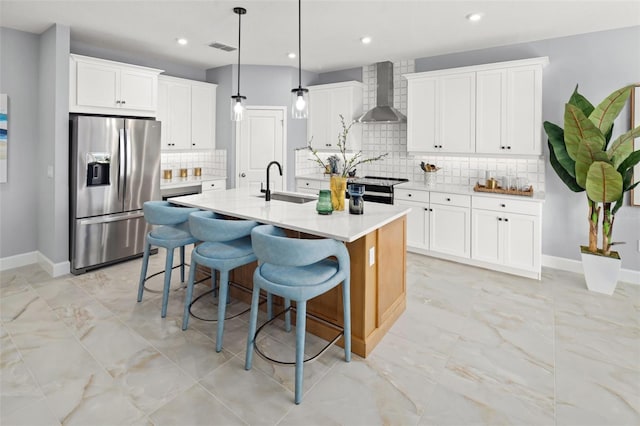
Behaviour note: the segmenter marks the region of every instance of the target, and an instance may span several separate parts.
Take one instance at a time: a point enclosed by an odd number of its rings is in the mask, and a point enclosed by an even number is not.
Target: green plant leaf
[[[626,173],[628,171],[632,171],[634,166],[640,162],[640,150],[631,153],[617,168],[618,172],[622,174]]]
[[[571,177],[575,177],[575,161],[568,156],[564,140],[564,132],[562,128],[550,122],[546,121],[544,123],[544,129],[548,136],[549,149],[555,154],[555,157],[560,164]]]
[[[581,187],[586,188],[587,182],[587,175],[591,164],[597,161],[603,161],[608,162],[609,160],[605,152],[601,151],[601,145],[597,142],[586,140],[579,145],[575,167],[576,181]]]
[[[600,151],[604,146],[605,139],[603,134],[584,114],[578,107],[567,103],[565,106],[564,125],[565,123],[564,135],[564,139],[569,156],[575,161],[577,161],[577,155],[579,146],[585,141],[589,141],[600,145]]]
[[[602,203],[610,203],[619,199],[622,194],[623,178],[610,163],[602,161],[595,161],[590,165],[587,177],[587,182],[586,187],[587,195],[591,200]]]
[[[560,178],[571,191],[576,192],[581,192],[585,189],[581,187],[577,184],[575,177],[568,173],[566,169],[562,166],[556,157],[552,146],[549,141],[550,163],[557,174]]]
[[[589,116],[595,108],[584,96],[578,93],[578,84],[576,87],[570,99],[569,98],[569,103],[581,109],[585,116]]]
[[[607,134],[615,119],[621,111],[630,95],[633,86],[630,85],[617,90],[612,93],[595,108],[589,116],[590,121],[600,130],[602,134]]]
[[[635,128],[618,137],[609,148],[606,152],[608,156],[613,162],[614,167],[617,168],[633,151],[633,141],[636,137],[640,137],[640,126]]]

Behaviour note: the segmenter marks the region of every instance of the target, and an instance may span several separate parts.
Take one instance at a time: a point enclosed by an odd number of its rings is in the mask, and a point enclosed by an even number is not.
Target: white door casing
[[[247,107],[245,118],[236,124],[236,154],[237,188],[250,188],[251,193],[259,194],[261,182],[266,190],[266,167],[272,161],[278,161],[282,166],[283,176],[279,175],[277,166],[272,166],[270,172],[270,189],[281,191],[285,188],[286,176],[286,107],[256,107]]]

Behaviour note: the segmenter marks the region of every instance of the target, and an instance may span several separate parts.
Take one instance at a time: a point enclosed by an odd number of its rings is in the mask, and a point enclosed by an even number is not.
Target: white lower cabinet
[[[442,193],[431,193],[424,191],[414,191],[396,190],[394,196],[395,204],[412,208],[407,217],[407,245],[411,247],[464,258],[470,258],[470,197],[466,196]]]
[[[226,179],[217,179],[213,180],[209,180],[203,181],[202,180],[201,187],[202,192],[213,191],[221,191],[226,189]]]
[[[319,194],[319,190],[323,189],[330,190],[329,178],[321,180],[316,179],[296,178],[296,192],[307,193],[317,195]]]
[[[539,203],[507,199],[473,197],[472,224],[472,259],[506,267],[540,274],[541,264],[541,207]]]
[[[396,188],[394,197],[396,205],[412,208],[407,217],[407,250],[524,276],[541,279],[541,203],[507,198],[489,197]]]

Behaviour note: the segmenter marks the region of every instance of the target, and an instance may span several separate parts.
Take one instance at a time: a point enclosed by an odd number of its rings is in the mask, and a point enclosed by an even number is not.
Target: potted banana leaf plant
[[[640,150],[633,152],[633,139],[640,136],[640,126],[625,132],[610,143],[613,130],[613,123],[631,95],[633,86],[624,87],[613,92],[596,107],[579,93],[577,85],[571,97],[565,105],[564,120],[564,129],[547,121],[543,125],[547,135],[550,154],[550,164],[567,187],[575,192],[586,192],[588,209],[589,241],[588,246],[581,246],[582,263],[588,290],[612,295],[615,290],[621,263],[619,254],[611,250],[612,246],[620,243],[611,241],[616,212],[623,206],[624,194],[640,183],[633,178],[633,166],[640,162]],[[601,247],[598,249],[598,236],[601,231]]]

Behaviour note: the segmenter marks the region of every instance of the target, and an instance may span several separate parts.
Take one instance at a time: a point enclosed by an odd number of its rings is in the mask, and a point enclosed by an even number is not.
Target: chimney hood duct
[[[393,65],[391,61],[382,62],[376,63],[377,79],[377,105],[359,118],[357,122],[364,123],[406,123],[406,116],[393,107]]]

